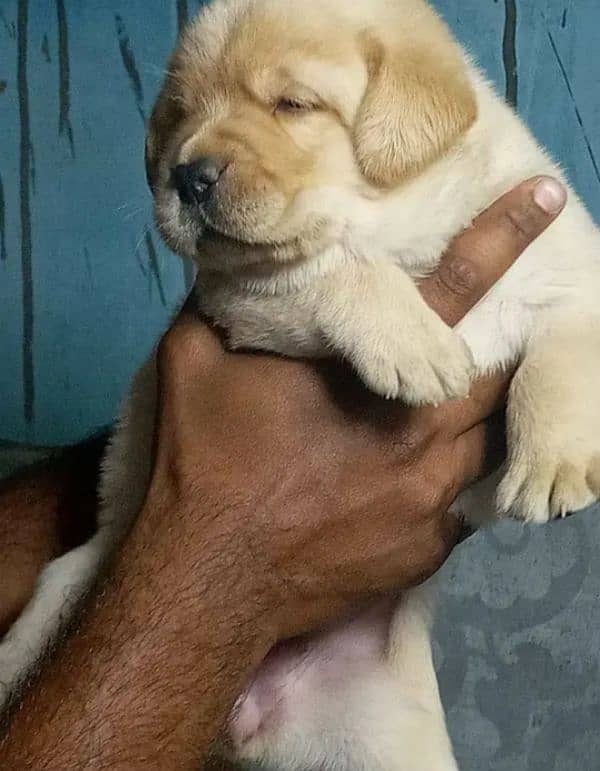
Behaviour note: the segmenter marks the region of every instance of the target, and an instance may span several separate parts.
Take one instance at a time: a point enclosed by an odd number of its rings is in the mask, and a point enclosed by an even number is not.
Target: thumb
[[[502,197],[476,219],[472,226],[455,239],[435,272],[421,284],[420,289],[425,301],[452,327],[482,298],[534,240],[555,220],[565,206],[567,195],[565,187],[551,177],[538,177],[523,183]]]

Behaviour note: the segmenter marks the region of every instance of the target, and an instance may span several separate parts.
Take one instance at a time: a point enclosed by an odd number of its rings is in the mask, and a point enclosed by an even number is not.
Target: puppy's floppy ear
[[[404,179],[417,173],[448,150],[475,121],[477,114],[476,97],[467,77],[466,70],[459,47],[444,29],[433,40],[425,41],[413,40],[397,46],[382,42],[370,33],[365,33],[361,41],[368,70],[368,84],[354,124],[354,142],[356,155],[363,174],[376,185],[388,187],[398,184]]]

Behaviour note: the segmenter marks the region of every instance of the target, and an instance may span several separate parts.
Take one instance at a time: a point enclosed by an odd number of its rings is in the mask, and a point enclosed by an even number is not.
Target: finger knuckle
[[[427,420],[429,435],[430,437],[438,439],[441,437],[445,438],[447,432],[448,424],[445,406],[446,405],[430,410],[427,416]]]
[[[442,262],[438,270],[437,276],[439,285],[444,292],[460,297],[468,297],[478,290],[480,283],[480,277],[476,265],[470,260],[463,257],[456,257],[446,262]]]
[[[396,451],[405,456],[412,457],[421,455],[428,447],[430,443],[432,434],[431,428],[429,422],[422,421],[406,423],[403,429],[401,437],[397,437],[394,444]]]
[[[447,559],[451,550],[453,545],[441,535],[439,535],[433,539],[431,561],[433,569],[432,573],[440,569]]]
[[[200,359],[205,366],[210,364],[209,352],[203,350],[199,357],[201,346],[196,329],[182,325],[171,328],[163,337],[159,344],[157,354],[159,366],[171,372],[176,373],[182,368],[186,368],[190,363]]]
[[[432,524],[423,536],[421,544],[421,552],[416,567],[416,579],[415,584],[421,583],[427,580],[441,568],[447,559],[452,547],[440,534],[437,526]]]
[[[432,460],[428,475],[428,486],[430,498],[430,512],[437,512],[447,509],[454,499],[456,495],[456,476],[452,454],[452,450],[446,446],[444,447],[439,447],[437,452],[432,456]]]
[[[521,242],[528,243],[539,233],[539,221],[535,209],[531,206],[524,207],[516,207],[505,212],[505,221],[509,229],[511,235]]]
[[[432,472],[427,468],[419,477],[417,490],[415,490],[416,500],[420,500],[421,508],[424,520],[429,521],[436,517],[445,499],[446,484],[441,474]],[[427,463],[433,459],[428,458]]]

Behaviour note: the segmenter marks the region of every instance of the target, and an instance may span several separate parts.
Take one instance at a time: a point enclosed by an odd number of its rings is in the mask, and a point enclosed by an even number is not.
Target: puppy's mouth
[[[236,265],[235,270],[272,271],[275,265],[281,263],[290,264],[301,260],[305,257],[298,245],[297,239],[260,241],[256,240],[244,240],[225,234],[207,224],[196,242],[196,254],[205,256],[213,254],[222,255],[228,255],[229,261]],[[236,259],[237,254],[240,259]]]
[[[257,215],[255,211],[260,209],[260,205],[248,205],[243,202],[235,202],[232,196],[224,196],[225,201],[215,197],[209,201],[190,205],[177,200],[178,220],[188,232],[196,230],[196,242],[208,241],[215,244],[246,246],[255,247],[281,246],[288,242],[286,238],[276,237],[271,231],[276,228],[279,218],[274,222],[268,222],[270,212],[265,212],[264,216]]]
[[[221,265],[234,266],[276,263],[289,263],[311,256],[319,250],[328,239],[328,221],[319,216],[308,216],[302,211],[299,217],[294,215],[293,204],[280,199],[261,201],[237,200],[232,191],[205,202],[184,202],[172,187],[166,185],[155,190],[155,213],[160,232],[169,246],[181,256],[198,260],[204,265]]]
[[[256,222],[251,224],[245,222],[248,216],[246,209],[252,213],[253,206],[246,207],[232,200],[223,202],[216,198],[205,203],[199,203],[192,206],[179,202],[180,211],[185,221],[199,232],[196,238],[197,245],[206,240],[215,245],[246,247],[282,249],[295,242],[298,236],[297,232],[289,233],[275,232],[281,229],[281,221],[287,212],[284,208],[274,222],[267,224],[266,218],[259,217],[260,225]]]
[[[221,245],[225,248],[229,245],[241,246],[258,244],[258,240],[254,239],[246,233],[239,232],[239,228],[235,228],[235,221],[229,224],[226,217],[220,212],[218,217],[212,217],[207,207],[201,204],[187,204],[181,202],[175,191],[165,189],[165,195],[160,197],[155,204],[159,227],[167,239],[171,238],[176,241],[181,238],[185,238],[199,246],[203,242],[209,242],[214,245]]]
[[[196,209],[194,214],[201,232],[198,239],[209,239],[213,241],[218,241],[233,242],[241,244],[253,244],[252,239],[243,234],[236,232],[234,227],[229,225],[226,218],[221,215],[218,219],[211,216],[209,211],[205,208],[201,206]]]
[[[253,238],[249,236],[234,235],[219,227],[214,225],[206,218],[202,223],[202,231],[197,240],[199,244],[204,240],[209,240],[214,243],[233,244],[240,246],[255,247],[265,247],[282,248],[292,243],[296,239]]]
[[[241,246],[246,246],[257,245],[258,242],[241,238],[230,234],[216,227],[206,220],[201,222],[201,232],[197,239],[198,246],[204,241],[209,241],[216,244],[233,244]]]

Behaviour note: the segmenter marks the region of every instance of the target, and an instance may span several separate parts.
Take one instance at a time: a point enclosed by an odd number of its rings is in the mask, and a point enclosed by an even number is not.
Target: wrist
[[[263,539],[257,537],[255,499],[251,492],[228,484],[218,475],[200,472],[192,489],[162,475],[153,479],[144,505],[130,538],[129,545],[136,555],[137,573],[146,575],[151,584],[159,582],[175,588],[180,603],[186,602],[180,613],[186,619],[193,619],[206,611],[207,606],[220,606],[220,619],[243,633],[264,656],[277,640],[277,620],[278,600],[266,562]],[[160,554],[161,576],[156,576],[155,554]],[[192,621],[191,635],[197,631],[197,625]]]

